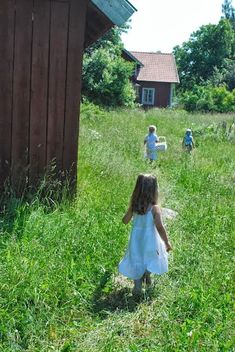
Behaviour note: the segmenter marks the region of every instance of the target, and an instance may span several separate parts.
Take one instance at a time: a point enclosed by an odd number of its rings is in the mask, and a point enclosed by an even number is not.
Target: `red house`
[[[171,107],[174,88],[175,84],[180,82],[175,61],[173,54],[154,53],[142,52],[137,52],[124,50],[123,53],[124,58],[135,63],[136,67],[133,81],[136,88],[138,102],[144,106],[161,107]]]
[[[71,180],[76,180],[79,125],[79,110],[81,86],[81,71],[84,48],[96,40],[115,24],[120,25],[127,21],[135,10],[128,0],[0,0],[0,188],[8,178],[13,187],[19,191],[27,184],[37,184],[49,166],[53,161],[57,175],[69,174]]]

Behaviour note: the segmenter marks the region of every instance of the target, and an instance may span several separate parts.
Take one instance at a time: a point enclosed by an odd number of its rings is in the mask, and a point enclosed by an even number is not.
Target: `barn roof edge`
[[[127,0],[91,0],[92,3],[97,7],[116,25],[120,26],[124,24],[132,15],[133,13],[137,11],[137,9]]]

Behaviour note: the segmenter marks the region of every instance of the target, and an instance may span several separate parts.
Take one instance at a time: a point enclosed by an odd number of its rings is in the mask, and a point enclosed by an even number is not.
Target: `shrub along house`
[[[79,112],[80,102],[82,61],[84,48],[92,43],[114,25],[122,25],[133,13],[135,9],[128,0],[0,0],[0,188],[8,178],[13,186],[18,191],[24,184],[37,184],[50,164],[54,162],[56,175],[69,174],[71,180],[76,180],[79,124]]]
[[[123,56],[124,58],[135,63],[135,72],[132,79],[136,89],[138,102],[144,106],[161,107],[171,107],[174,88],[175,84],[179,83],[179,79],[175,59],[173,54],[158,53],[138,52],[123,50]]]

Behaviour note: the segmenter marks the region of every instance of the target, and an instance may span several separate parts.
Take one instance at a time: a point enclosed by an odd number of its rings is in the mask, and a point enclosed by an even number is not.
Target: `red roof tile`
[[[179,79],[177,70],[174,56],[173,54],[140,52],[131,51],[130,53],[145,66],[140,68],[140,71],[137,77],[137,80],[142,81],[162,82],[175,83],[179,83]]]

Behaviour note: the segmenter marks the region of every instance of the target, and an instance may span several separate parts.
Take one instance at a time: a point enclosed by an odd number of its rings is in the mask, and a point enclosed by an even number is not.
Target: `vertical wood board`
[[[16,0],[15,45],[14,70],[13,95],[13,109],[12,132],[12,182],[16,189],[19,188],[22,183],[25,183],[28,175],[28,164],[29,142],[29,118],[30,96],[30,85],[31,63],[32,24],[33,0]]]
[[[33,35],[32,58],[32,81],[31,85],[32,89],[31,97],[30,122],[30,168],[29,175],[31,183],[36,183],[44,173],[46,164],[46,144],[47,122],[48,72],[49,41],[50,29],[50,2],[45,0],[34,0],[34,24]]]
[[[82,0],[78,2],[76,0],[72,0],[71,5],[69,30],[68,53],[67,85],[66,86],[66,103],[64,132],[63,169],[69,171],[70,180],[76,179],[77,167],[78,140],[79,126],[79,113],[81,93],[82,60],[85,31],[85,25],[87,4],[87,0]]]
[[[57,171],[61,170],[62,166],[63,146],[63,135],[64,123],[65,101],[66,74],[67,64],[67,42],[68,28],[69,4],[60,2],[53,2],[51,4],[51,20],[50,43],[50,51],[49,94],[48,119],[47,142],[47,165],[54,160],[56,160]]]
[[[13,48],[14,44],[14,25],[15,5],[14,0],[1,0],[0,3],[0,187],[4,184],[5,180],[10,176],[11,152],[11,140],[12,118],[12,93],[13,71],[13,58],[14,52]]]

